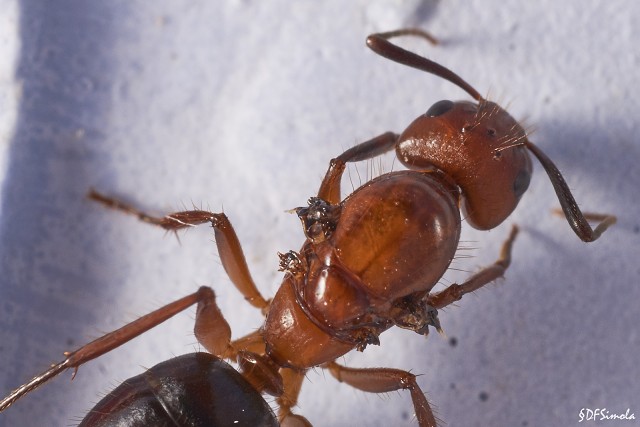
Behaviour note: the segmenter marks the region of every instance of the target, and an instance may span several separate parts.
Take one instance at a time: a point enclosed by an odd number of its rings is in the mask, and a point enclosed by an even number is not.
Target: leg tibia
[[[518,232],[518,227],[514,225],[509,236],[503,245],[498,260],[493,264],[484,268],[472,276],[465,282],[461,284],[453,284],[440,292],[430,295],[427,299],[427,303],[434,308],[439,309],[461,299],[463,295],[472,292],[493,281],[503,276],[511,261],[511,252],[514,240]]]
[[[345,367],[334,362],[330,362],[326,366],[334,377],[340,381],[360,390],[373,393],[382,393],[399,390],[406,389],[410,391],[417,419],[420,427],[436,427],[437,425],[435,417],[426,398],[416,382],[416,376],[408,372],[402,370],[386,368],[376,368],[358,369]]]
[[[161,227],[166,230],[175,232],[182,229],[208,223],[212,225],[215,231],[216,243],[223,267],[233,283],[250,304],[265,311],[269,304],[262,296],[258,290],[251,276],[240,244],[234,229],[224,213],[214,213],[200,210],[184,211],[174,213],[160,217],[153,216],[139,210],[121,201],[91,190],[88,195],[89,198],[105,206],[137,217],[143,221]]]

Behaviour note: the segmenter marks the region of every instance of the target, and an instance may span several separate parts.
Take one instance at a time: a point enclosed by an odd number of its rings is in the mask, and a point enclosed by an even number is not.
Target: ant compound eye
[[[451,100],[442,100],[437,102],[430,107],[426,113],[427,117],[436,117],[441,115],[447,112],[453,108],[454,104]]]
[[[514,181],[513,188],[515,196],[518,200],[522,196],[527,189],[530,183],[531,175],[528,170],[523,170],[519,172]]]

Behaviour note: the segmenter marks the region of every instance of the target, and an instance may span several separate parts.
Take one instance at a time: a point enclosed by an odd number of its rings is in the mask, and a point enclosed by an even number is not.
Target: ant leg
[[[265,354],[265,344],[262,329],[258,329],[246,335],[231,342],[231,346],[236,352],[242,350],[262,355]],[[236,358],[236,355],[231,356]]]
[[[532,152],[542,165],[550,179],[555,191],[565,216],[571,227],[579,238],[586,242],[596,241],[607,228],[616,223],[617,219],[612,215],[584,214],[579,208],[561,173],[552,161],[536,146],[532,143],[527,141],[525,145]],[[601,221],[593,230],[587,220]]]
[[[261,329],[233,342],[230,341],[231,333],[230,327],[224,318],[215,301],[215,296],[199,302],[196,317],[194,332],[199,342],[212,354],[238,363],[242,375],[257,391],[279,396],[283,393],[283,381],[278,371],[278,367],[268,358],[264,356],[264,343]],[[251,351],[254,349],[258,350],[258,352]]]
[[[229,329],[225,319],[219,314],[219,310],[216,308],[208,308],[198,313],[196,320],[196,326],[194,330],[199,343],[203,345],[209,352],[218,356],[235,362],[239,352],[243,351],[261,355],[265,355],[265,344],[262,329],[258,329],[242,337],[229,342],[228,339],[229,335],[224,334],[216,329],[226,330]],[[204,312],[209,310],[209,314]],[[207,336],[211,333],[211,337]]]
[[[225,358],[229,359],[235,357],[236,353],[231,346],[231,329],[216,303],[214,294],[210,297],[199,301],[197,307],[194,333],[199,343],[210,353],[221,358]]]
[[[240,244],[236,234],[230,222],[224,213],[215,213],[199,210],[177,212],[161,217],[152,216],[116,199],[101,194],[92,189],[88,194],[88,198],[105,206],[137,217],[142,221],[161,227],[168,231],[178,232],[178,230],[210,222],[215,231],[215,239],[222,265],[232,282],[250,304],[265,312],[269,304],[259,292],[251,276]]]
[[[511,261],[511,252],[514,240],[518,232],[518,227],[514,224],[510,233],[507,239],[503,244],[498,260],[493,264],[484,268],[472,276],[462,284],[453,284],[441,291],[433,295],[429,295],[427,299],[427,304],[437,309],[450,305],[452,303],[461,299],[463,295],[474,291],[491,282],[503,276]]]
[[[338,381],[346,383],[353,387],[366,392],[377,393],[384,393],[403,389],[407,389],[410,391],[417,420],[420,427],[436,427],[437,423],[434,415],[424,394],[416,382],[416,375],[410,373],[402,370],[387,368],[367,368],[363,369],[349,368],[342,366],[335,362],[329,362],[325,366]]]
[[[341,179],[347,162],[355,162],[370,159],[389,151],[394,148],[399,135],[389,132],[387,132],[372,139],[359,144],[347,150],[337,157],[331,160],[330,165],[322,182],[318,193],[318,197],[332,204],[338,204],[341,200],[340,189]]]
[[[295,370],[287,368],[281,368],[280,372],[284,385],[284,393],[276,399],[279,407],[278,417],[280,422],[283,427],[311,427],[311,423],[304,417],[291,412],[291,408],[296,405],[303,381],[305,377],[306,370]]]
[[[164,306],[122,327],[99,338],[72,352],[65,352],[66,359],[59,363],[52,365],[50,369],[36,376],[32,380],[16,389],[0,401],[0,413],[24,395],[32,391],[67,369],[73,368],[75,375],[80,366],[116,348],[156,326],[196,303],[207,305],[212,302],[215,306],[215,295],[212,289],[207,287],[201,287],[198,291]]]

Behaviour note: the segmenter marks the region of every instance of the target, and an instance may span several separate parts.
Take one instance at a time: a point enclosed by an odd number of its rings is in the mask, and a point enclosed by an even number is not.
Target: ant
[[[0,411],[65,370],[73,369],[119,346],[196,303],[195,338],[209,353],[192,353],[166,361],[120,385],[92,409],[79,426],[144,425],[265,425],[310,426],[305,417],[292,413],[307,369],[323,367],[340,381],[364,391],[378,393],[408,389],[420,427],[436,427],[436,418],[413,374],[394,368],[353,369],[341,365],[335,360],[354,349],[362,351],[369,345],[378,345],[380,334],[395,325],[427,336],[430,327],[442,331],[437,311],[502,276],[511,262],[511,249],[519,229],[514,225],[496,261],[460,284],[453,284],[438,292],[431,291],[449,267],[459,243],[462,210],[466,221],[476,229],[489,230],[506,221],[529,186],[532,170],[530,152],[541,162],[555,190],[565,217],[578,237],[587,242],[596,240],[617,219],[610,215],[582,214],[556,165],[529,140],[522,126],[497,104],[487,100],[459,76],[443,66],[388,41],[399,36],[418,36],[436,45],[437,40],[420,29],[405,29],[368,36],[366,45],[384,58],[436,75],[465,90],[476,102],[443,100],[435,103],[401,134],[388,132],[353,147],[332,160],[316,196],[309,199],[308,206],[297,208],[306,238],[301,250],[280,254],[280,270],[285,272],[282,284],[271,301],[264,298],[254,283],[234,229],[225,214],[198,210],[177,212],[161,217],[153,217],[123,202],[91,190],[87,197],[107,207],[137,216],[140,220],[173,232],[202,224],[211,224],[222,265],[234,285],[251,305],[262,311],[266,320],[260,329],[232,342],[230,328],[217,306],[213,290],[206,286],[74,351],[65,354],[66,358],[0,400]],[[341,200],[341,179],[347,163],[368,160],[394,149],[399,160],[408,170],[391,172],[372,179]],[[275,395],[278,408],[277,419],[261,394]],[[239,372],[223,360],[237,361]],[[587,221],[600,221],[594,230]]]

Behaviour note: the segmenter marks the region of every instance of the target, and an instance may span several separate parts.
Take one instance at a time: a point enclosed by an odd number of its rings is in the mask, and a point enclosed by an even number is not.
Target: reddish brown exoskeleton
[[[593,241],[615,221],[615,217],[582,214],[556,166],[528,139],[525,130],[500,106],[487,100],[451,70],[388,42],[392,37],[412,35],[435,41],[421,30],[402,30],[368,36],[367,46],[386,58],[440,76],[465,90],[476,101],[438,101],[399,135],[390,132],[351,148],[332,160],[316,197],[310,199],[307,207],[297,209],[307,239],[300,250],[281,254],[280,269],[286,272],[282,285],[270,302],[261,295],[252,279],[236,235],[226,215],[194,209],[157,218],[92,190],[88,197],[106,206],[134,215],[144,221],[172,231],[202,224],[212,224],[221,261],[232,282],[251,305],[263,311],[266,317],[260,330],[232,342],[230,328],[216,305],[214,292],[207,286],[70,353],[67,358],[0,401],[0,411],[62,371],[79,366],[111,350],[197,302],[195,337],[209,353],[195,353],[167,361],[128,381],[109,394],[87,416],[80,426],[137,425],[163,425],[174,421],[186,426],[223,424],[254,425],[310,425],[303,416],[292,414],[306,370],[319,366],[327,369],[339,380],[364,391],[377,393],[409,389],[420,427],[436,426],[436,419],[413,374],[395,369],[349,369],[334,361],[352,349],[364,350],[369,344],[379,344],[379,335],[394,325],[425,335],[430,327],[441,330],[437,311],[503,275],[510,262],[510,251],[518,229],[514,226],[496,262],[460,284],[454,284],[437,293],[431,291],[450,265],[459,242],[462,206],[466,219],[474,228],[486,230],[496,227],[509,216],[528,187],[531,175],[530,152],[540,161],[549,176],[569,224],[583,241]],[[408,170],[387,173],[365,183],[342,201],[340,183],[346,163],[370,159],[393,149]],[[277,395],[277,420],[259,393]],[[240,374],[220,359],[236,360]],[[601,221],[593,230],[586,218]]]

